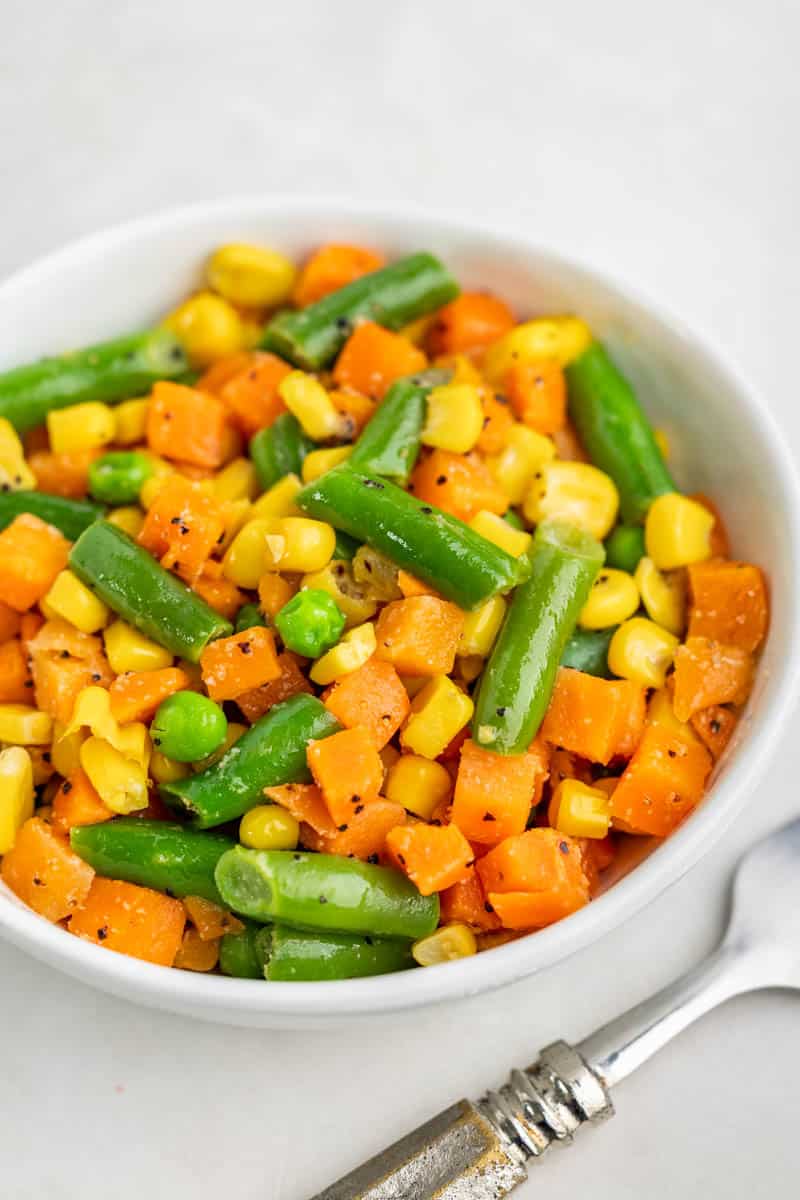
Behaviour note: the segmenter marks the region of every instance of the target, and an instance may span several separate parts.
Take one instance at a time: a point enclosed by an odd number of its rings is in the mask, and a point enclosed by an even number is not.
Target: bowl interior
[[[724,513],[735,555],[761,564],[771,581],[772,627],[748,709],[704,804],[668,842],[658,847],[633,840],[617,874],[622,875],[643,857],[641,866],[586,909],[557,926],[469,961],[429,971],[332,985],[272,985],[198,977],[132,962],[66,936],[26,910],[0,884],[0,928],[29,951],[103,987],[148,1003],[215,1019],[267,1025],[325,1021],[371,1011],[392,1009],[477,992],[520,977],[562,957],[619,922],[690,867],[734,813],[745,780],[776,733],[794,690],[798,650],[792,615],[797,611],[798,523],[794,475],[770,419],[731,372],[708,349],[654,309],[602,277],[515,238],[490,235],[431,218],[354,211],[321,202],[244,201],[174,213],[97,235],[33,266],[0,286],[0,369],[154,323],[202,279],[203,260],[215,245],[231,240],[267,242],[297,257],[325,240],[357,241],[399,254],[427,247],[444,258],[465,287],[490,288],[509,300],[521,316],[574,310],[586,319],[628,374],[654,423],[668,434],[675,477],[685,490],[708,492]]]

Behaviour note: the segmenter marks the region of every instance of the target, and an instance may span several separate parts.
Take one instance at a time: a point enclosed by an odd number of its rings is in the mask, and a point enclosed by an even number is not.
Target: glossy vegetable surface
[[[413,967],[409,941],[346,933],[300,930],[280,923],[262,930],[256,937],[258,959],[263,963],[263,974],[268,981],[301,982],[358,978],[388,973]]]
[[[29,513],[60,530],[68,539],[75,540],[92,524],[104,514],[104,507],[89,500],[75,500],[42,492],[12,491],[0,493],[0,529],[3,529],[22,513]]]
[[[398,484],[406,485],[416,462],[420,448],[420,437],[426,416],[426,399],[432,388],[446,382],[451,377],[448,371],[430,370],[414,376],[397,380],[390,388],[365,430],[356,442],[348,463],[354,469],[386,477]]]

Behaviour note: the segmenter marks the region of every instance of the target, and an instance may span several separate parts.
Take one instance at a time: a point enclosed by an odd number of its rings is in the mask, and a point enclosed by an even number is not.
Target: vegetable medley
[[[422,252],[390,263],[364,247],[325,244],[300,267],[263,246],[225,245],[207,263],[207,289],[190,297],[155,329],[0,374],[0,846],[3,882],[28,906],[77,937],[154,963],[267,980],[321,980],[370,975],[461,958],[560,920],[590,902],[626,839],[668,836],[697,805],[746,701],[769,618],[765,582],[759,567],[730,559],[724,523],[708,497],[681,492],[667,468],[668,447],[607,352],[577,316],[518,318],[499,296],[460,288],[437,258]]]

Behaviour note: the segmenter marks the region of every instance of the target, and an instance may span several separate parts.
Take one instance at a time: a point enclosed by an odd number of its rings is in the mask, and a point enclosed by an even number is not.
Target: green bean
[[[106,512],[103,506],[87,500],[73,500],[37,491],[15,491],[0,494],[0,529],[4,528],[22,513],[29,513],[59,529],[69,540],[74,541]]]
[[[293,414],[287,412],[279,415],[269,427],[259,430],[250,441],[249,451],[261,488],[267,490],[288,474],[300,475],[303,461],[308,453],[315,448],[315,444],[304,434],[299,423]]]
[[[635,571],[640,559],[646,554],[644,532],[641,525],[632,526],[618,525],[607,538],[605,543],[606,551],[606,561],[608,566],[631,573]]]
[[[281,925],[263,928],[256,936],[257,957],[263,964],[264,977],[271,982],[301,982],[348,979],[385,974],[415,966],[407,941],[336,932],[305,931]]]
[[[391,386],[356,443],[348,462],[351,468],[386,477],[399,484],[407,484],[420,451],[420,436],[426,420],[427,396],[434,387],[447,383],[452,375],[451,371],[432,369],[396,381]]]
[[[246,920],[243,931],[225,933],[220,943],[219,964],[221,972],[225,975],[241,978],[256,979],[264,979],[263,958],[257,946],[258,935],[263,931],[263,926]]]
[[[576,627],[566,644],[561,660],[560,666],[568,667],[603,678],[613,678],[607,663],[608,648],[617,626],[608,629],[598,630],[585,630]]]

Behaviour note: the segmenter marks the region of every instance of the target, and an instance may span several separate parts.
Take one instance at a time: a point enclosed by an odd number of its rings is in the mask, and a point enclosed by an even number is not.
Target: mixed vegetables
[[[681,492],[667,467],[668,448],[606,350],[577,316],[518,319],[500,297],[460,290],[444,266],[428,252],[390,262],[362,247],[325,244],[300,267],[266,247],[228,244],[210,256],[206,289],[190,297],[156,329],[0,374],[0,850],[3,882],[36,912],[77,937],[160,965],[266,980],[329,980],[452,961],[558,921],[591,902],[626,838],[668,836],[698,803],[746,702],[769,617],[765,582],[759,567],[730,559],[724,524],[710,499]]]

